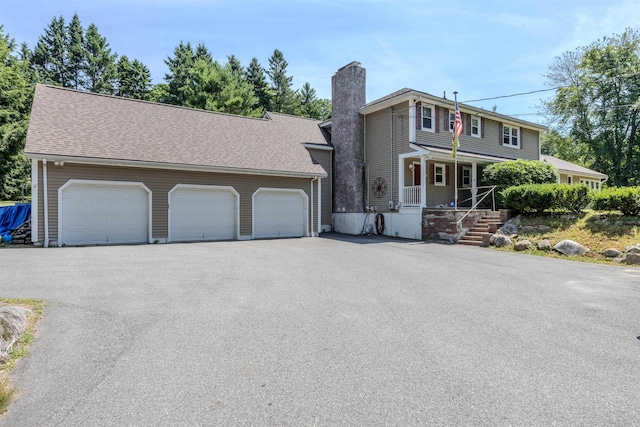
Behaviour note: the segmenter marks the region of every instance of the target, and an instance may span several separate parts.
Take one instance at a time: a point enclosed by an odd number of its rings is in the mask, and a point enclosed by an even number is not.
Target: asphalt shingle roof
[[[29,157],[52,156],[131,161],[195,167],[252,170],[258,172],[325,176],[325,172],[320,165],[314,164],[303,143],[327,144],[325,133],[318,125],[321,121],[271,114],[264,118],[252,118],[90,93],[37,84],[33,103],[25,150]]]
[[[607,175],[566,161],[549,155],[541,155],[540,160],[547,162],[554,166],[554,167],[560,171],[593,176],[603,179],[608,177]]]

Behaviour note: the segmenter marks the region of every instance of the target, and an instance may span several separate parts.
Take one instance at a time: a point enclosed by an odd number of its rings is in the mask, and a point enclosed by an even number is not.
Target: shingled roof
[[[301,176],[327,176],[321,166],[314,163],[303,143],[328,144],[323,131],[318,125],[320,121],[288,116],[282,120],[272,120],[268,115],[264,118],[252,118],[90,93],[37,84],[34,98],[25,148],[27,156],[33,158],[68,158],[105,161],[122,161],[131,164],[193,168]]]
[[[571,174],[572,173],[595,177],[599,179],[607,179],[608,175],[587,168],[579,165],[574,164],[564,160],[548,155],[540,154],[540,160],[549,163],[554,166],[557,170],[562,172]]]

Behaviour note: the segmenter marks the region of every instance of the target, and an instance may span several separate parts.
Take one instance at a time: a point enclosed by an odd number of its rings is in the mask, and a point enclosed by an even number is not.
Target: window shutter
[[[481,138],[484,138],[485,136],[485,118],[481,118]]]
[[[449,177],[450,173],[450,165],[447,164],[445,168],[445,185],[450,185],[450,181]]]
[[[445,108],[443,108],[444,124],[444,128],[446,132],[450,131],[450,126],[449,109]]]
[[[439,110],[440,110],[439,106],[436,105],[434,108],[435,112],[435,132],[437,133],[439,132],[440,124],[440,117]]]
[[[429,166],[429,183],[430,185],[434,185],[435,168],[433,163],[432,162]]]
[[[416,102],[416,129],[420,130],[421,128],[422,130],[422,107],[420,102]]]
[[[519,139],[520,149],[523,149],[523,129],[521,126],[519,129]]]
[[[458,183],[458,187],[462,187],[463,184],[462,179],[463,181],[463,168],[462,166],[458,166],[458,168],[457,175],[458,175],[457,179]]]
[[[471,114],[468,114],[468,113],[464,115],[464,123],[466,130],[466,134],[470,136],[471,134]]]
[[[499,123],[499,145],[503,145],[503,124],[501,123]]]

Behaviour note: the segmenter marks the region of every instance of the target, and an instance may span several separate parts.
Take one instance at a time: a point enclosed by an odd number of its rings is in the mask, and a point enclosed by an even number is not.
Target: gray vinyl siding
[[[58,189],[70,179],[139,182],[144,184],[152,191],[152,235],[154,239],[163,239],[168,237],[168,193],[177,184],[232,186],[240,195],[239,227],[241,236],[250,236],[252,232],[252,195],[259,187],[298,189],[303,190],[310,200],[311,179],[238,174],[198,172],[143,168],[103,166],[67,163],[60,167],[48,162],[49,240],[58,240]],[[39,241],[44,241],[42,183],[42,162],[38,162],[39,168],[39,198],[38,203]],[[317,211],[317,187],[314,186],[314,215]],[[312,231],[310,223],[308,230]]]
[[[326,150],[320,150],[308,148],[309,151],[312,156],[324,169],[327,173],[327,178],[321,178],[321,210],[322,208],[321,217],[322,223],[327,224],[332,224],[332,196],[333,192],[332,183],[333,169],[332,171],[333,156],[333,152]],[[314,197],[318,196],[314,193]],[[316,205],[313,209],[317,209]],[[317,227],[313,229],[317,231]]]
[[[426,162],[427,171],[426,176],[426,182],[427,186],[426,191],[426,203],[427,207],[435,207],[440,204],[446,205],[448,206],[450,202],[454,201],[454,195],[455,191],[454,186],[454,163],[432,162]],[[448,175],[445,186],[431,184],[432,180],[431,173],[432,175],[432,165],[435,163],[445,164],[445,169],[448,169]]]
[[[367,167],[367,193],[369,206],[376,207],[378,211],[389,212],[389,200],[393,200],[396,205],[399,199],[398,167],[398,155],[412,151],[409,147],[409,130],[408,126],[409,120],[408,108],[406,102],[389,108],[366,115],[365,160]],[[385,195],[379,198],[374,195],[372,189],[373,183],[378,177],[385,180],[387,184],[387,191]]]
[[[539,155],[538,142],[538,132],[533,130],[522,128],[521,143],[521,149],[502,145],[501,135],[499,135],[500,125],[501,122],[487,118],[484,118],[484,137],[479,138],[466,134],[466,124],[463,125],[465,130],[459,138],[460,146],[460,150],[478,154],[488,155],[511,159],[518,159],[537,160]],[[424,144],[440,148],[450,149],[452,136],[448,126],[448,110],[441,108],[439,110],[439,132],[424,131],[420,129],[416,130],[416,141],[420,144]],[[465,118],[468,117],[465,113]]]

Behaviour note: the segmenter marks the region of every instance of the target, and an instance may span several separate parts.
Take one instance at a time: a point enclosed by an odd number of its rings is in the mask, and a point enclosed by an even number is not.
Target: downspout
[[[367,145],[366,120],[367,115],[364,115],[363,120],[363,143],[364,165],[366,177],[366,188],[364,189],[365,193],[366,205],[367,211],[370,206],[369,203],[369,197],[370,179],[368,163],[367,158],[367,153],[366,149]]]
[[[32,243],[37,243],[39,235],[38,234],[38,218],[39,220],[38,203],[39,199],[38,198],[39,185],[38,180],[38,163],[37,159],[32,159],[32,173],[31,182],[32,186],[31,215],[32,220],[31,229],[32,227],[31,239]]]
[[[49,215],[48,208],[48,194],[47,175],[48,177],[47,170],[47,162],[46,157],[43,161],[43,207],[44,213],[43,211],[44,229],[44,247],[48,249],[49,241],[49,234],[48,213]]]
[[[311,181],[311,192],[310,190],[311,196],[311,228],[310,226],[311,237],[314,237],[314,230],[313,232],[314,226],[314,181],[318,181],[318,177],[314,177]]]
[[[317,178],[315,179],[318,179],[318,196],[317,223],[318,230],[317,231],[318,237],[322,231],[321,220],[321,211],[322,213],[321,206],[321,179]]]

